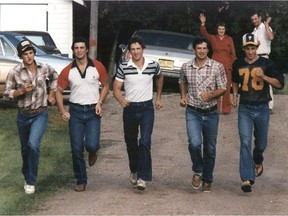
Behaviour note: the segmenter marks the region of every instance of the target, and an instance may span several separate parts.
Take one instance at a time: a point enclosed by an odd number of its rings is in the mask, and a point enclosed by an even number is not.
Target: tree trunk
[[[117,47],[119,34],[120,33],[120,29],[117,29],[114,40],[110,55],[110,58],[108,68],[109,78],[110,88],[112,88],[112,86],[114,78],[116,67],[115,60]]]
[[[89,55],[92,59],[97,59],[97,45],[98,27],[98,11],[99,1],[97,0],[93,1],[91,1],[91,8],[90,13],[91,11],[90,20],[90,33],[89,42],[90,46]]]

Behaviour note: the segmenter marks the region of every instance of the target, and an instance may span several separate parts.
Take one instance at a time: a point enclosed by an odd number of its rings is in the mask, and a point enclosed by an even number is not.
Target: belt
[[[153,100],[147,100],[149,101],[135,102],[129,102],[129,105],[133,105],[140,106],[138,105],[142,106],[140,105],[145,105],[153,102],[151,101]]]
[[[198,108],[190,105],[187,105],[189,108],[198,112],[203,113],[203,114],[208,113],[216,109],[217,109],[217,105],[214,106],[209,108],[205,109]]]
[[[261,53],[263,54],[258,54],[258,56],[269,56],[269,54],[267,53]]]
[[[96,102],[95,104],[87,104],[83,105],[76,103],[70,102],[71,105],[73,105],[85,108],[93,108],[96,106]]]
[[[47,109],[46,105],[45,107],[40,106],[42,107],[36,108],[38,109],[33,109],[19,108],[19,111],[27,115],[34,115],[39,113]]]

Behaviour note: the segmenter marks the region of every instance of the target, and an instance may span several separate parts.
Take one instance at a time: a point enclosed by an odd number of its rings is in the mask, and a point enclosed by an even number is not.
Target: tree
[[[98,0],[95,0],[91,2],[90,11],[91,9],[90,18],[90,32],[89,43],[90,45],[89,54],[91,58],[97,59],[97,55],[98,33],[98,8],[99,4]]]

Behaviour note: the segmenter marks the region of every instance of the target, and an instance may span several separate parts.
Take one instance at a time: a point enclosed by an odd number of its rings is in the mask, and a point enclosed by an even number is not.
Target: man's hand
[[[186,98],[181,98],[180,103],[181,108],[182,107],[186,107],[187,103]]]
[[[61,113],[61,116],[62,120],[66,121],[70,120],[70,113],[65,111],[64,113]]]
[[[95,111],[96,115],[101,116],[102,116],[102,107],[101,103],[97,103],[96,106]]]
[[[199,95],[202,100],[206,102],[207,102],[213,99],[213,94],[212,96],[211,92],[201,92]]]
[[[29,92],[33,91],[33,87],[32,83],[24,83],[24,84],[21,89],[21,90],[24,94]]]
[[[231,106],[232,104],[235,108],[237,106],[238,100],[238,95],[237,94],[233,94],[233,97],[231,101],[230,100]]]
[[[258,67],[260,68],[257,68],[256,75],[257,77],[261,77],[263,80],[265,75],[263,70],[262,69],[262,68]]]
[[[162,109],[163,107],[162,102],[161,104],[161,100],[156,100],[155,104],[155,108],[158,110]]]
[[[268,16],[264,22],[264,24],[269,26],[269,24],[272,18],[269,16],[269,18]]]
[[[124,98],[119,101],[120,105],[124,108],[128,106],[129,106],[129,101],[126,99]]]

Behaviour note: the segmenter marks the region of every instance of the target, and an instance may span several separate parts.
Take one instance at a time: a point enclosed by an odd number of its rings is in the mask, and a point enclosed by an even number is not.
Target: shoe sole
[[[142,191],[146,189],[146,187],[141,186],[137,186],[135,187],[139,190],[143,190]]]
[[[34,191],[28,191],[30,192],[26,191],[24,192],[27,194],[34,194],[36,192]]]
[[[200,185],[197,187],[196,188],[193,184],[192,187],[192,188],[196,190],[200,189]]]

